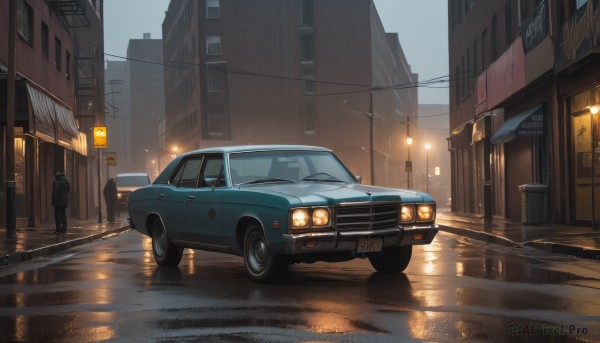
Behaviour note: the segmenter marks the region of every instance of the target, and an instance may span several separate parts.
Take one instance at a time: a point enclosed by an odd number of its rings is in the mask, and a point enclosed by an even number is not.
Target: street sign
[[[104,149],[107,148],[107,127],[105,126],[96,126],[93,128],[94,132],[93,138],[94,148]]]
[[[412,172],[412,161],[406,161],[405,164],[405,172]]]
[[[109,166],[116,166],[117,164],[117,153],[115,152],[106,152],[105,159],[105,163]]]

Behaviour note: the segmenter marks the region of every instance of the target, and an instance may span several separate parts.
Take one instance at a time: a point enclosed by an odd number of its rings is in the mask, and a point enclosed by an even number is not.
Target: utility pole
[[[370,154],[370,168],[371,184],[374,185],[375,183],[374,157],[373,133],[374,129],[374,125],[373,102],[373,94],[370,90],[370,99],[369,112],[365,112],[361,111],[358,107],[348,101],[349,100],[344,100],[344,103],[354,108],[361,113],[366,116],[369,120],[369,138],[370,146],[369,150]]]
[[[16,225],[15,202],[15,191],[16,185],[15,178],[14,133],[15,107],[16,89],[15,90],[16,68],[15,64],[16,56],[16,19],[17,15],[16,4],[16,0],[10,0],[9,5],[9,37],[8,60],[7,93],[7,107],[5,155],[6,153],[6,185],[5,189],[6,199],[6,243],[16,243]]]

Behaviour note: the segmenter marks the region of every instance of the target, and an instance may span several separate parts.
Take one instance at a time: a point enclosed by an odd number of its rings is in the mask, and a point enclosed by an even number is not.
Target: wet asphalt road
[[[157,268],[152,256],[150,240],[135,232],[127,232],[119,236],[70,249],[62,253],[0,269],[0,341],[61,342],[112,341],[138,342],[306,342],[311,341],[366,342],[431,341],[448,342],[543,342],[600,341],[600,263],[529,249],[499,247],[440,232],[431,245],[414,248],[412,260],[404,275],[392,277],[377,275],[367,260],[358,259],[350,262],[305,264],[292,266],[283,284],[269,285],[252,283],[246,276],[241,258],[222,254],[186,250],[180,268]]]

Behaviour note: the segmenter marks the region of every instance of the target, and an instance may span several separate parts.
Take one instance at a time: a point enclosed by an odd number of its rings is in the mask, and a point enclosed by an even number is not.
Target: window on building
[[[471,56],[470,49],[467,49],[466,54],[466,71],[465,75],[466,79],[466,90],[467,94],[471,93],[473,89],[474,79],[474,74],[471,63]]]
[[[312,35],[303,35],[301,39],[302,39],[302,48],[303,46],[302,55],[302,61],[313,61],[314,59],[314,36]]]
[[[481,42],[481,70],[485,69],[487,67],[488,63],[488,57],[487,44],[488,36],[487,29],[484,29],[482,33]]]
[[[304,26],[313,26],[314,22],[314,1],[312,0],[303,0],[302,3],[301,20],[301,24]]]
[[[497,22],[497,16],[495,13],[492,18],[491,24],[490,41],[490,45],[492,60],[496,60],[498,52]]]
[[[304,70],[303,73],[303,78],[305,82],[305,93],[308,94],[314,94],[315,90],[314,81],[314,75],[312,70]]]
[[[224,64],[222,63],[208,63],[207,66],[207,92],[219,92],[223,91],[224,87],[224,82],[225,77]]]
[[[22,38],[29,43],[33,43],[33,10],[31,6],[24,0],[17,0],[17,31]]]
[[[56,36],[55,39],[55,57],[54,62],[58,71],[62,70],[61,69],[62,52],[61,41]]]
[[[316,133],[316,105],[313,103],[307,103],[306,105],[305,122],[305,134],[308,135],[315,135]]]
[[[221,55],[221,36],[219,35],[208,35],[207,38],[207,55]]]
[[[71,77],[71,56],[69,51],[66,51],[65,66],[65,74],[67,79],[70,79]]]
[[[220,18],[220,0],[207,0],[206,3],[206,17],[209,18]]]
[[[455,69],[454,84],[455,104],[455,108],[457,108],[460,102],[460,98],[461,94],[460,89],[460,67],[456,65]]]
[[[475,76],[478,76],[480,72],[479,66],[478,63],[478,42],[476,38],[473,43],[473,68]]]
[[[42,20],[41,31],[41,46],[43,55],[47,58],[49,57],[49,30],[47,25]]]

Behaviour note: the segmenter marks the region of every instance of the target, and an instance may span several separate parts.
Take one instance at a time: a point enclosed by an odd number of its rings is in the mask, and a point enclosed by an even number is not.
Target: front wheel
[[[153,253],[156,263],[160,266],[176,266],[180,263],[183,253],[183,248],[175,247],[170,241],[167,235],[165,228],[160,220],[155,220],[152,229],[152,247]]]
[[[383,274],[397,274],[403,271],[408,265],[411,259],[412,253],[412,246],[409,246],[386,248],[380,252],[371,254],[369,260],[373,267],[379,272]]]
[[[289,264],[284,256],[272,254],[269,248],[261,227],[255,223],[250,223],[247,228],[244,240],[244,260],[247,272],[252,279],[257,282],[270,282],[275,281],[285,274],[288,268]]]

